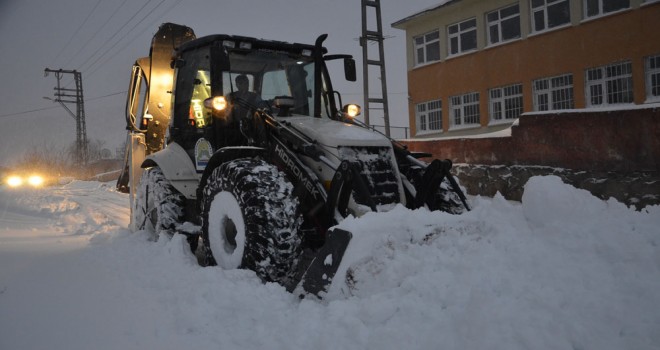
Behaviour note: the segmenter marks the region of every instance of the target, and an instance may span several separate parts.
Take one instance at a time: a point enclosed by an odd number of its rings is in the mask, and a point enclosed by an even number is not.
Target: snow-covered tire
[[[298,201],[293,194],[293,186],[286,176],[274,166],[262,160],[247,158],[228,162],[213,170],[203,191],[202,204],[202,241],[205,246],[207,265],[219,265],[225,269],[244,268],[252,270],[263,280],[285,283],[295,274],[294,270],[301,253],[301,235],[299,230],[302,219],[298,209]]]
[[[185,201],[185,197],[174,188],[165,177],[162,171],[159,167],[152,167],[144,170],[137,191],[133,211],[133,220],[136,230],[145,230],[152,233],[154,239],[157,239],[159,233],[163,231],[170,233],[174,233],[177,225],[183,222],[184,217],[183,208]]]

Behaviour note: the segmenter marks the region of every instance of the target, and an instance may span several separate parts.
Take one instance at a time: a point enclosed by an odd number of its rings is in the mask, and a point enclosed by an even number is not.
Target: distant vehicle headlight
[[[18,187],[22,186],[23,182],[23,179],[19,176],[9,176],[6,181],[7,185],[11,187]]]
[[[12,175],[8,176],[5,180],[5,182],[9,187],[13,188],[17,188],[21,187],[28,186],[35,188],[44,187],[46,184],[46,178],[41,175],[37,174],[32,174],[28,176]]]
[[[43,177],[39,175],[30,175],[27,180],[29,185],[33,186],[34,187],[39,187],[43,185],[45,181]]]

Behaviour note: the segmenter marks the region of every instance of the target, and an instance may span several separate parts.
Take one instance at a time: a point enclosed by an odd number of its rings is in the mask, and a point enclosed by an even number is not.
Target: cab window
[[[210,66],[209,59],[208,48],[200,48],[185,53],[182,58],[183,62],[176,72],[175,102],[173,114],[174,118],[173,125],[176,128],[181,130],[200,129],[210,124],[212,120],[211,111],[203,107],[203,102],[206,98],[211,97]]]
[[[202,70],[198,70],[196,74],[196,78],[193,83],[194,86],[190,102],[189,115],[189,124],[198,128],[203,128],[212,123],[212,110],[204,106],[204,100],[211,97],[211,90],[210,75],[209,71]]]

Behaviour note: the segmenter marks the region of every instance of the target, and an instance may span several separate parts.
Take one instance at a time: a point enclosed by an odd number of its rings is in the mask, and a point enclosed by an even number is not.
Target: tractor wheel
[[[286,283],[292,277],[301,252],[301,236],[299,230],[302,219],[298,209],[298,200],[292,195],[293,185],[276,167],[261,160],[246,158],[228,162],[213,170],[203,191],[202,204],[202,241],[205,246],[207,265],[219,265],[225,269],[244,268],[255,271],[262,280]]]
[[[158,238],[159,232],[163,231],[174,234],[176,226],[184,220],[183,207],[186,199],[168,181],[159,167],[152,167],[144,170],[137,191],[133,211],[133,220],[136,230],[146,230],[152,234],[154,240]]]

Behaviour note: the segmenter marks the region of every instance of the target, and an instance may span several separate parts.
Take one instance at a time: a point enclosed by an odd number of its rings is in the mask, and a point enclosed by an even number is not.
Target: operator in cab
[[[234,103],[234,110],[232,113],[233,118],[240,120],[246,117],[249,110],[245,108],[235,101],[240,101],[245,102],[253,106],[263,106],[263,101],[260,96],[256,93],[249,90],[249,81],[248,77],[244,74],[239,74],[235,79],[235,83],[238,90],[230,93],[231,99]]]

